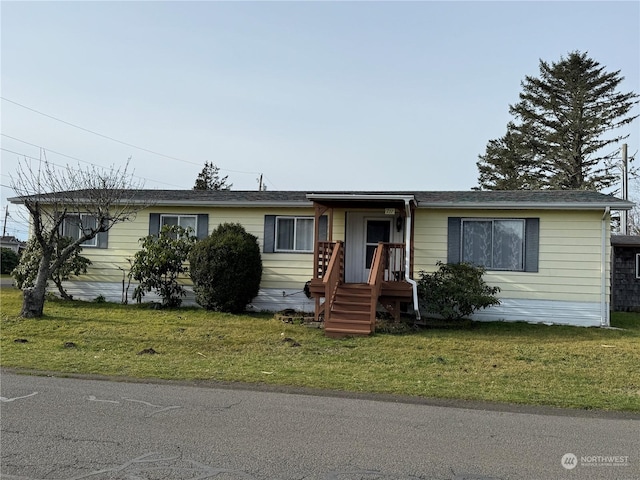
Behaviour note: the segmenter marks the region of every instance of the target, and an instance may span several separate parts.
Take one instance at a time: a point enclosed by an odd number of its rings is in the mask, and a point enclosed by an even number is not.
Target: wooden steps
[[[336,292],[329,317],[329,320],[325,319],[325,333],[329,336],[335,338],[351,335],[368,335],[373,332],[375,325],[375,309],[378,299],[373,297],[371,287],[366,284],[343,284],[338,286]]]

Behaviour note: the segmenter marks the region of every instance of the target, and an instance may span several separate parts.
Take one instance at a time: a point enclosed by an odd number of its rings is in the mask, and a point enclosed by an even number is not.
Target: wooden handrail
[[[371,302],[370,321],[373,328],[375,326],[377,306],[379,296],[384,278],[385,268],[385,261],[387,249],[384,243],[380,242],[374,252],[368,282],[371,293]]]
[[[380,242],[376,248],[373,257],[370,271],[369,275],[368,284],[371,286],[381,285],[381,283],[384,279],[385,263],[385,243]]]
[[[331,307],[333,304],[338,286],[343,283],[344,273],[344,251],[342,242],[339,241],[334,244],[329,262],[322,278],[325,294],[325,322],[330,320],[331,311]]]
[[[405,244],[401,243],[381,243],[383,246],[383,281],[392,282],[400,282],[405,280],[405,259],[406,251]],[[313,279],[322,279],[327,274],[328,266],[330,260],[337,243],[343,242],[318,241],[316,247],[316,262],[313,274]],[[344,245],[341,246],[343,250],[342,255],[344,255]]]
[[[405,261],[406,249],[404,243],[385,243],[385,252],[384,256],[385,266],[385,276],[384,280],[390,282],[400,282],[405,280],[405,268],[406,270]]]
[[[317,252],[316,259],[316,263],[314,271],[314,279],[322,279],[326,273],[328,266],[329,262],[337,242],[323,241],[318,241],[316,247]]]

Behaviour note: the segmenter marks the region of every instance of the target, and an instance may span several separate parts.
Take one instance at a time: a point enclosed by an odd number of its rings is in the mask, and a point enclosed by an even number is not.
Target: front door
[[[394,216],[386,216],[369,212],[347,212],[346,219],[345,252],[345,282],[350,283],[363,283],[367,282],[374,252],[379,242],[397,242],[402,241],[402,234],[395,229],[396,221]]]
[[[389,243],[391,235],[391,219],[365,219],[365,248],[364,271],[364,282],[368,279],[375,250],[377,247],[379,242]]]

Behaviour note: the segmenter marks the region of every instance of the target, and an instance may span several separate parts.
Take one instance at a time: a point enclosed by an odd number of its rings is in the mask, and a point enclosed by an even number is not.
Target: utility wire
[[[7,149],[3,147],[0,147],[0,150],[22,156],[22,157],[27,158],[33,160],[41,161],[43,158],[35,157],[19,152],[16,152],[12,150]],[[61,168],[69,168],[68,165],[61,165],[56,163],[49,160],[46,160],[49,164]],[[146,180],[145,178],[132,175],[133,177],[141,179]],[[11,187],[3,185],[8,188],[12,188]],[[104,167],[99,167],[102,168]],[[161,183],[163,182],[158,182]]]
[[[18,138],[2,133],[0,135],[23,143],[46,151],[64,157],[99,168],[105,168],[101,166],[82,159],[58,152],[39,145],[34,144]],[[133,175],[134,178],[138,178],[143,180],[166,185],[180,188],[184,187],[177,185],[155,180],[149,178]],[[24,154],[18,154],[33,159],[38,159]],[[1,149],[11,153],[17,153],[3,148]],[[57,166],[62,168],[62,166],[51,162],[50,163]]]
[[[14,101],[0,95],[0,99],[30,111],[70,126],[111,141],[143,151],[155,155],[177,161],[199,166],[202,164],[164,154],[120,140],[110,136],[102,134],[61,119]],[[234,173],[258,175],[260,172],[249,172],[226,169],[218,167],[220,170]]]
[[[88,161],[84,160],[52,150],[44,147],[9,135],[2,133],[0,133],[1,136],[32,146],[37,148],[46,150],[49,152],[71,159],[79,162],[88,164],[94,166],[99,166]]]
[[[3,147],[0,147],[0,150],[22,156],[26,158],[27,158],[35,160],[41,160],[40,158],[31,156],[26,154],[7,149]],[[52,162],[49,163],[52,163],[53,165],[60,166]]]

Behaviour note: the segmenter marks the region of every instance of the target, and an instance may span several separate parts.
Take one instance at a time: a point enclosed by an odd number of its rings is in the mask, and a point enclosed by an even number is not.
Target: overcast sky
[[[236,190],[257,190],[259,175],[269,190],[467,190],[478,184],[476,162],[490,140],[505,134],[509,105],[517,102],[524,76],[539,74],[539,61],[556,62],[572,51],[586,52],[609,71],[620,71],[625,78],[619,90],[640,92],[640,2],[456,2],[335,2],[17,2],[1,1],[1,173],[3,221],[10,180],[19,159],[45,157],[54,164],[121,166],[131,157],[131,167],[147,188],[191,189],[206,160],[214,162]],[[11,204],[6,233],[26,239],[26,227]],[[638,150],[640,121],[628,128],[630,154]]]

